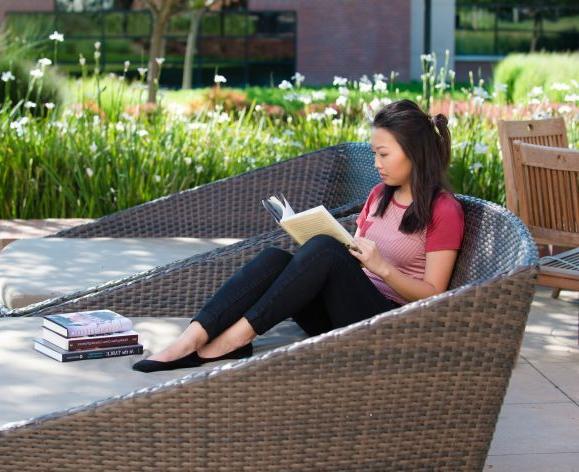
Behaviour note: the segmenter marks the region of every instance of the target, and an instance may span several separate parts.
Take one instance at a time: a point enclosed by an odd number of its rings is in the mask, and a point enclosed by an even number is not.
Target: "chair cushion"
[[[0,319],[0,363],[1,367],[0,384],[0,431],[5,424],[75,407],[165,382],[194,373],[203,373],[231,362],[242,362],[246,360],[223,360],[205,364],[199,367],[147,373],[132,370],[132,364],[162,350],[179,336],[189,324],[190,318],[171,318],[131,317],[133,328],[139,335],[139,341],[144,347],[144,354],[100,359],[94,359],[61,363],[35,350],[33,338],[41,336],[42,317],[14,317]],[[307,338],[307,334],[292,320],[286,319],[252,341],[255,355]]]
[[[91,287],[178,260],[241,241],[242,239],[226,238],[38,238],[18,240],[6,246],[0,254],[0,303],[10,308],[17,308]]]

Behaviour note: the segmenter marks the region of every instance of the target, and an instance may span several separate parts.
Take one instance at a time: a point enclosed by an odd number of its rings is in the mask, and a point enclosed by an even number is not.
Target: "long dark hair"
[[[382,108],[374,117],[372,127],[385,129],[391,133],[404,152],[408,159],[412,162],[411,187],[413,201],[406,210],[400,223],[399,230],[407,234],[420,231],[425,228],[430,221],[432,201],[441,190],[452,191],[446,175],[451,156],[451,138],[446,115],[438,114],[433,117],[422,111],[418,105],[409,99],[402,99],[391,103]],[[383,216],[385,210],[398,186],[391,186],[384,183],[384,190],[378,206],[373,216]]]

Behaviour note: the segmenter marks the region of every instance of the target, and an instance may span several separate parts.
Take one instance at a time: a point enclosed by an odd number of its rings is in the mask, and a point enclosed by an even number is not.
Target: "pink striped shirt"
[[[392,198],[382,217],[372,215],[378,206],[385,184],[380,183],[373,187],[365,204],[356,221],[359,232],[359,236],[367,238],[375,242],[382,256],[402,273],[416,279],[423,280],[426,262],[426,252],[448,249],[460,249],[464,231],[464,216],[462,207],[451,193],[444,191],[438,194],[433,202],[431,222],[423,230],[413,234],[405,234],[398,230],[400,223],[408,205],[402,205]],[[378,289],[386,297],[403,305],[409,302],[377,275],[363,267],[363,270]]]

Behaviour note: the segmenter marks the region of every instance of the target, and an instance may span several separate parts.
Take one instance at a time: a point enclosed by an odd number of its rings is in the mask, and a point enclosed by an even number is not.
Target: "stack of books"
[[[143,345],[138,342],[138,333],[132,329],[132,321],[128,318],[110,310],[94,310],[50,315],[44,316],[41,337],[34,337],[34,349],[52,358],[62,362],[123,356],[143,353]]]

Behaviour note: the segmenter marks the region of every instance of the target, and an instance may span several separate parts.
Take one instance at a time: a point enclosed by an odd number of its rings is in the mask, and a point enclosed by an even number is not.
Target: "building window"
[[[501,56],[513,52],[554,51],[576,51],[579,45],[579,5],[570,7],[570,2],[554,0],[543,5],[521,3],[517,4],[494,3],[484,5],[458,0],[456,10],[455,41],[456,55],[496,55]]]

